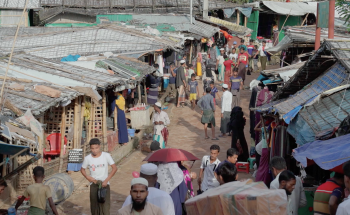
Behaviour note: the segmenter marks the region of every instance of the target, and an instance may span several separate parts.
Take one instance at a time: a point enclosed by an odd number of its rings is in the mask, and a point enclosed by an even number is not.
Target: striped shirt
[[[342,196],[343,196],[343,191],[342,187],[333,180],[329,179],[323,184],[319,186],[315,193],[314,200],[314,214],[317,215],[328,215],[330,214],[329,207],[329,201],[331,196],[335,196],[338,198],[339,204]]]

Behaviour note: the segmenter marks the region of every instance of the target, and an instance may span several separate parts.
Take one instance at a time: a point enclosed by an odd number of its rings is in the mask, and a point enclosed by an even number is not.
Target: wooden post
[[[79,109],[80,99],[79,97],[75,99],[74,110],[74,127],[73,144],[73,148],[78,148],[78,136],[79,122],[78,124],[80,116],[79,115]]]
[[[92,127],[92,117],[93,113],[92,115],[93,109],[93,101],[91,100],[90,114],[90,118],[86,120],[88,121],[87,140],[88,144],[91,139],[91,135],[92,137],[91,133]]]
[[[117,131],[118,130],[117,119],[117,109],[115,106],[114,113],[114,130]]]
[[[81,143],[83,127],[84,127],[85,120],[84,116],[85,108],[85,97],[86,99],[85,94],[82,98],[81,107],[80,117],[79,126],[79,134],[78,136],[79,144]],[[83,156],[85,156],[86,150],[86,144],[84,141],[83,148],[83,154],[84,152]]]
[[[2,177],[6,176],[7,170],[6,172],[7,168],[6,165],[4,165],[2,171]],[[6,161],[7,157],[8,156],[4,154],[3,157],[4,161]]]
[[[102,150],[104,151],[108,151],[108,146],[107,141],[108,143],[107,136],[107,108],[106,99],[106,95],[105,91],[102,91],[102,101],[103,117],[102,124],[103,140],[103,145]],[[107,144],[107,146],[105,149],[105,145]]]
[[[141,103],[142,96],[141,93],[141,86],[140,88],[141,83],[141,81],[138,85],[138,103]]]
[[[146,81],[144,78],[144,95],[145,93],[144,103],[147,104],[147,94],[146,85]]]
[[[43,146],[46,145],[45,131],[43,130],[43,131],[42,137],[39,137],[38,152],[38,153],[43,154]],[[38,165],[41,166],[43,165],[43,159],[45,158],[41,157],[38,161]],[[41,117],[40,115],[39,122],[42,124],[44,124],[44,115],[42,115]]]
[[[237,23],[235,24],[239,25],[240,23],[240,12],[241,11],[237,10],[237,21],[236,19]]]
[[[244,26],[247,27],[248,18],[245,16],[244,19]]]
[[[91,123],[92,127],[92,134],[91,138],[95,138],[95,134],[96,122],[95,124],[96,118],[96,113],[95,115],[96,109],[96,105],[93,101],[92,103],[92,119]]]
[[[61,121],[62,119],[61,123],[61,127],[60,131],[61,135],[61,145],[60,156],[59,169],[59,173],[61,173],[62,166],[63,164],[64,148],[64,142],[66,127],[66,109],[67,108],[63,107],[62,112]]]
[[[192,54],[193,50],[192,45],[192,41],[191,39],[190,46],[190,55],[189,62],[191,65],[192,61]]]

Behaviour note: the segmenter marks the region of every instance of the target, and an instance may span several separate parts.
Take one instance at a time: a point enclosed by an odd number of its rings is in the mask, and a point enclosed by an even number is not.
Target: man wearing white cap
[[[185,97],[186,93],[185,94],[186,84],[186,80],[184,67],[186,62],[185,60],[181,60],[180,63],[181,64],[179,68],[177,69],[176,78],[176,85],[178,92],[178,102],[177,107],[180,107],[180,104],[182,104],[182,108],[185,101]]]
[[[147,200],[148,202],[153,204],[161,209],[164,215],[175,215],[175,212],[173,200],[167,192],[161,190],[154,187],[157,181],[157,174],[158,168],[155,164],[150,163],[144,164],[142,164],[140,172],[140,177],[145,178],[148,182],[148,195]],[[123,205],[123,207],[127,206],[131,204],[132,204],[132,199],[130,194],[126,199]]]
[[[132,201],[132,203],[118,210],[118,215],[165,215],[160,208],[149,202],[145,200],[147,200],[149,194],[148,187],[148,181],[144,178],[139,177],[141,178],[136,178],[132,179],[131,184],[131,188],[130,193]]]
[[[153,140],[155,140],[159,142],[161,148],[165,148],[166,146],[169,134],[167,127],[170,123],[170,120],[167,113],[161,110],[161,104],[160,102],[156,102],[154,106],[154,109],[155,111],[153,115],[153,119],[152,121],[154,125],[154,131]]]
[[[223,90],[221,114],[221,125],[220,130],[222,134],[218,136],[221,137],[223,137],[227,134],[225,133],[229,133],[229,129],[228,124],[230,121],[231,110],[232,100],[232,93],[228,90],[228,86],[227,84],[223,84]]]
[[[225,69],[223,68],[225,68],[223,64],[225,60],[223,56],[224,56],[225,49],[223,48],[220,49],[220,54],[217,58],[216,66],[216,70],[218,70],[219,76],[218,74],[218,79],[219,81],[223,81],[224,79],[224,75]]]

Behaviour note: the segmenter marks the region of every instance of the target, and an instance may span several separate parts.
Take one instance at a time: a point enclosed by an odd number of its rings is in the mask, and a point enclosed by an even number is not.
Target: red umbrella
[[[161,149],[149,154],[143,161],[156,162],[168,162],[187,161],[191,161],[200,160],[191,153],[181,149],[169,148],[165,148],[167,149]]]

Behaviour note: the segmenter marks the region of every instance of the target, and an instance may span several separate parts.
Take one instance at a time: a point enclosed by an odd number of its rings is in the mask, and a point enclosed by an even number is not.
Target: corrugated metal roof
[[[298,63],[284,67],[275,69],[270,69],[270,70],[268,69],[261,72],[264,75],[277,75],[284,72],[291,70],[298,69],[303,66],[307,62],[301,62],[299,63]]]
[[[24,78],[36,81],[44,81],[42,80],[33,78],[37,77],[60,85],[73,87],[76,86],[92,87],[93,89],[100,88],[106,88],[113,87],[116,85],[123,85],[132,84],[134,81],[128,78],[121,76],[117,74],[115,75],[85,68],[71,65],[62,62],[58,62],[36,57],[37,56],[28,55],[22,54],[24,55],[16,55],[12,57],[11,71],[12,77]],[[35,76],[31,77],[28,75]]]
[[[305,15],[309,13],[317,15],[316,14],[317,10],[317,6],[308,4],[309,3],[303,2],[287,2],[267,1],[262,1],[260,6],[263,10],[263,6],[267,7],[275,13],[285,15],[297,16],[301,16]]]
[[[23,9],[26,3],[26,0],[0,0],[0,8],[13,9]],[[40,8],[40,0],[28,0],[27,9],[33,9]]]
[[[26,36],[18,37],[16,43],[15,52],[24,52],[39,57],[51,59],[55,59],[64,57],[70,54],[74,55],[78,54],[83,56],[97,54],[106,52],[121,53],[135,52],[136,51],[147,53],[153,51],[170,47],[174,48],[178,46],[181,47],[183,40],[178,38],[164,37],[160,37],[140,32],[141,31],[120,26],[100,26],[98,27],[85,28],[73,29],[75,30],[68,29],[63,32],[54,32],[41,34],[37,34],[32,36]],[[12,45],[13,38],[9,38],[4,40],[0,41],[0,48],[4,54],[10,53]]]
[[[97,15],[97,23],[101,23],[100,19],[106,19],[113,23],[114,22],[120,22],[139,27],[144,27],[149,26],[156,29],[160,31],[172,31],[187,32],[199,35],[203,37],[211,37],[220,30],[220,29],[196,20],[193,16],[192,23],[191,25],[190,15],[159,14],[108,14],[106,15]]]
[[[335,128],[339,126],[342,121],[350,114],[350,94],[349,89],[346,89],[335,93],[329,96],[321,98],[319,102],[317,102],[310,106],[306,107],[300,111],[298,117],[292,120],[287,130],[290,134],[296,138],[298,144],[301,145],[316,140],[316,138],[321,139]]]
[[[39,82],[26,83],[24,82],[18,82],[7,80],[6,85],[13,83],[17,83],[25,86],[24,92],[12,90],[5,87],[5,92],[4,97],[12,103],[16,107],[20,109],[24,112],[29,108],[32,110],[33,115],[39,115],[43,113],[51,107],[57,106],[63,103],[68,102],[83,94],[82,93],[55,85],[47,83]],[[61,91],[61,96],[58,98],[54,98],[38,93],[34,91],[34,85],[42,85]],[[5,108],[3,114],[6,115],[12,115],[11,111]],[[1,82],[0,86],[3,84]]]

